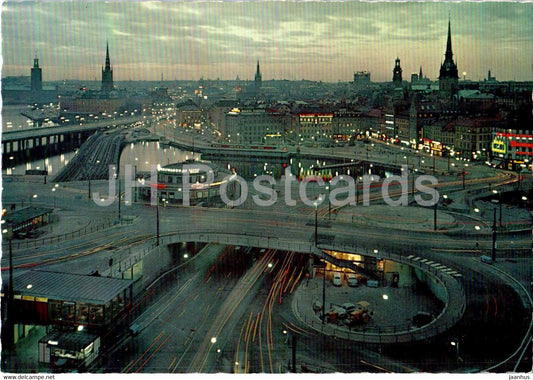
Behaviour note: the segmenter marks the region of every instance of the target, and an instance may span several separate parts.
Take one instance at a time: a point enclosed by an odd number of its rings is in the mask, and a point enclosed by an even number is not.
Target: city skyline
[[[39,58],[44,81],[68,79],[99,80],[105,60],[105,48],[108,41],[115,81],[168,79],[195,80],[202,78],[229,80],[239,77],[243,80],[252,80],[259,59],[264,81],[275,79],[299,80],[304,79],[329,82],[352,81],[354,72],[363,70],[371,72],[372,81],[391,81],[395,57],[400,58],[405,80],[410,80],[410,72],[419,72],[420,65],[425,76],[434,81],[444,57],[448,23],[450,18],[453,51],[461,79],[481,80],[486,78],[488,70],[499,80],[532,80],[531,49],[533,45],[533,7],[531,3],[374,3],[348,2],[344,3],[302,2],[199,2],[177,3],[136,2],[132,3],[95,1],[87,3],[33,2],[7,2],[2,5],[3,77],[27,75],[35,56]],[[33,20],[29,23],[20,23],[20,19]]]

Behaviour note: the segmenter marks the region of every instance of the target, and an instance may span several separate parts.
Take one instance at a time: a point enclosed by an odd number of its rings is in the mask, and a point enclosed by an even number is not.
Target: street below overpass
[[[428,210],[414,205],[385,209],[382,203],[344,208],[331,215],[325,202],[316,210],[299,202],[294,208],[278,204],[269,208],[254,207],[234,208],[159,206],[159,210],[147,204],[122,205],[122,224],[109,223],[107,227],[60,240],[14,242],[14,267],[19,271],[35,268],[76,273],[90,274],[96,263],[112,258],[119,250],[155,243],[158,215],[161,241],[174,243],[181,235],[230,238],[242,249],[221,254],[212,252],[161,294],[152,318],[140,335],[126,343],[127,354],[114,354],[108,372],[215,372],[221,370],[231,372],[276,372],[287,369],[289,339],[284,330],[296,335],[299,357],[325,371],[375,371],[386,372],[483,370],[507,358],[519,347],[530,322],[530,316],[510,280],[479,260],[480,255],[490,253],[492,241],[489,219],[481,222],[482,230],[474,236],[465,226],[471,226],[472,218],[468,215],[459,215],[439,209],[437,218],[442,223],[437,231],[433,230]],[[290,306],[290,291],[275,302],[271,289],[297,287],[302,255],[298,252],[278,250],[282,242],[309,247],[315,244],[315,228],[318,245],[354,246],[359,253],[389,252],[405,256],[412,255],[444,264],[462,275],[460,279],[465,290],[467,305],[463,319],[449,332],[429,341],[399,346],[380,346],[359,344],[318,334],[295,317]],[[4,203],[18,202],[17,196],[39,192],[38,203],[57,205],[64,226],[82,214],[96,224],[117,219],[116,207],[98,207],[86,197],[85,185],[59,186],[60,198],[49,190],[54,184],[6,183],[5,187],[12,186],[4,197]],[[528,283],[531,278],[531,230],[498,234],[497,262],[519,268],[519,281]],[[275,268],[289,268],[285,277],[276,279],[278,269],[267,276],[269,263],[276,264]],[[460,342],[460,361],[450,345],[451,340]],[[240,368],[235,362],[242,363],[242,355],[250,355],[250,364]],[[245,247],[259,241],[257,250],[244,254]],[[7,269],[7,258],[2,256],[2,270]],[[381,218],[365,218],[365,214],[378,214]],[[263,332],[260,344],[255,326]],[[415,229],[406,227],[409,223],[419,226]],[[515,361],[503,370],[512,370]],[[221,347],[210,341],[216,337]],[[105,186],[96,182],[92,189]]]

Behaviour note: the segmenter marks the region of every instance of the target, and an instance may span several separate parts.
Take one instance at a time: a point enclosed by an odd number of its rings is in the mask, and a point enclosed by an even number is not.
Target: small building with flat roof
[[[6,225],[11,225],[13,232],[17,235],[25,233],[51,222],[53,209],[52,208],[36,207],[32,206],[13,211],[7,211],[3,218]]]
[[[91,363],[98,358],[100,349],[100,337],[95,334],[91,334],[84,331],[53,331],[48,334],[39,340],[39,355],[39,363],[54,370],[64,372],[68,370],[86,370]]]
[[[132,280],[128,280],[106,277],[84,275],[38,270],[30,270],[17,275],[13,279],[14,296],[13,305],[13,320],[15,324],[26,325],[47,325],[76,328],[82,326],[90,331],[104,332],[115,327],[120,316],[126,313],[130,309],[132,302]],[[7,286],[7,273],[3,273],[3,282]],[[25,330],[15,325],[15,332]],[[2,296],[6,295],[4,288]]]

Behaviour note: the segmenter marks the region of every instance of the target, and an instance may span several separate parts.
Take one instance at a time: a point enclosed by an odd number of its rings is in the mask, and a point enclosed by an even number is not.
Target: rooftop
[[[66,349],[70,351],[80,351],[84,349],[91,343],[97,339],[97,335],[79,331],[73,332],[54,331],[41,338],[40,342],[46,343],[47,342],[52,342],[48,344],[58,345],[59,348]]]
[[[20,209],[12,212],[8,212],[4,217],[6,224],[12,224],[14,227],[26,222],[35,218],[52,212],[53,210],[52,208],[36,207],[25,207],[27,208]]]
[[[13,278],[14,293],[23,296],[47,298],[66,301],[77,302],[84,302],[94,304],[105,304],[120,294],[134,282],[127,280],[105,277],[36,270],[31,270],[18,275]]]

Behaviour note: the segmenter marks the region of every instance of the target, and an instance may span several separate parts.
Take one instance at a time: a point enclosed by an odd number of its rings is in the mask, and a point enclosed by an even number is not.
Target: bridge
[[[294,238],[277,237],[265,229],[260,233],[251,234],[246,232],[236,233],[226,233],[223,229],[196,231],[185,228],[184,230],[165,233],[159,239],[159,247],[153,238],[140,245],[135,246],[135,250],[127,246],[115,254],[115,262],[112,268],[102,267],[102,274],[107,275],[113,275],[114,268],[125,267],[132,264],[132,260],[141,260],[143,256],[168,245],[184,242],[209,243],[238,246],[243,246],[306,253],[340,267],[346,267],[357,271],[361,271],[353,262],[339,259],[327,253],[327,251],[335,251],[367,256],[395,261],[412,267],[414,271],[420,273],[432,279],[439,288],[441,293],[439,297],[445,306],[440,314],[430,323],[419,328],[403,326],[405,329],[383,334],[376,332],[347,332],[344,338],[369,343],[403,343],[427,339],[442,333],[449,329],[462,318],[466,305],[466,298],[459,274],[438,262],[426,260],[412,255],[407,256],[382,250],[366,250],[349,243],[320,244],[317,248],[313,242],[306,239],[304,234]],[[299,309],[312,307],[311,302],[307,302],[308,305],[298,305]]]
[[[86,139],[96,131],[110,127],[134,123],[143,120],[143,116],[138,115],[121,118],[116,118],[84,124],[73,124],[6,132],[2,133],[2,159],[3,167],[9,166],[30,160],[33,160],[52,155],[61,151],[68,151],[81,146]]]

